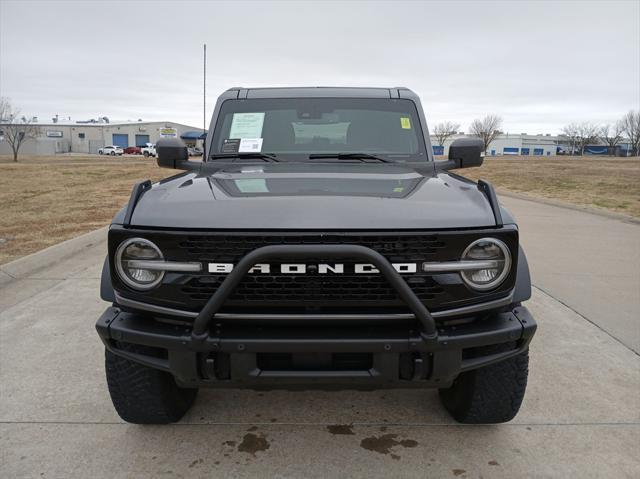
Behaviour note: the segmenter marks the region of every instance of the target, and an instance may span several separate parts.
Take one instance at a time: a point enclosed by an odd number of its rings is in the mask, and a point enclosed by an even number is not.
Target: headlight
[[[502,283],[509,273],[511,265],[511,256],[508,247],[500,240],[493,238],[482,238],[471,243],[464,252],[461,259],[463,263],[467,263],[461,271],[461,276],[467,285],[476,290],[484,291],[496,288]]]
[[[120,244],[116,252],[115,259],[115,264],[118,275],[128,286],[138,290],[148,290],[153,288],[160,283],[164,275],[164,271],[155,268],[151,269],[142,268],[147,261],[162,261],[163,257],[161,251],[155,244],[148,240],[141,238],[131,238]]]

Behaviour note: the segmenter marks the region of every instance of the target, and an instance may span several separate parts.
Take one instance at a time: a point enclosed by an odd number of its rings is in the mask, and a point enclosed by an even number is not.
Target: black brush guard
[[[345,258],[368,261],[375,266],[399,295],[413,313],[423,328],[422,334],[425,340],[435,340],[437,335],[435,321],[427,309],[385,257],[379,253],[367,247],[356,245],[272,245],[259,248],[249,253],[239,262],[200,312],[194,322],[192,337],[194,344],[202,343],[208,336],[209,325],[226,300],[233,292],[248,272],[255,264],[276,259],[281,260],[285,259],[292,260],[313,257],[321,257],[325,259],[332,259]]]
[[[244,256],[208,301],[195,320],[191,330],[158,322],[135,313],[122,311],[116,307],[108,308],[98,321],[96,328],[107,349],[116,354],[144,365],[172,373],[180,383],[187,386],[246,387],[274,384],[298,385],[327,384],[351,387],[398,387],[398,383],[425,387],[431,384],[440,387],[452,381],[459,373],[496,363],[526,351],[537,325],[525,307],[518,307],[509,312],[493,313],[478,321],[453,327],[439,326],[425,306],[384,256],[367,246],[341,245],[274,245],[261,247]],[[307,259],[311,257],[330,259],[346,258],[366,261],[374,265],[407,305],[420,325],[421,331],[407,335],[368,331],[366,335],[351,331],[306,328],[304,333],[294,328],[283,333],[237,329],[225,335],[211,325],[216,323],[216,314],[254,264],[276,260]],[[326,370],[264,371],[257,367],[257,355],[283,352],[296,354],[317,353],[365,352],[373,355],[372,367],[366,370],[348,371]],[[118,347],[119,341],[158,348],[163,354],[150,355],[133,353]],[[465,350],[471,352],[478,347],[505,343],[514,344],[510,349],[487,355],[462,354]],[[231,356],[230,378],[216,378],[216,361],[220,362],[220,354]],[[400,369],[408,370],[401,360],[410,361],[409,374],[399,374]]]

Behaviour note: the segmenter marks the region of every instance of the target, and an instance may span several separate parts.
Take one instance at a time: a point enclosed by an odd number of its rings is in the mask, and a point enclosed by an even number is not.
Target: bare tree
[[[562,128],[561,134],[566,137],[570,146],[570,154],[575,154],[578,148],[577,146],[578,142],[579,134],[578,129],[579,131],[579,127],[576,123],[572,123]]]
[[[640,111],[636,112],[631,110],[622,118],[621,123],[623,131],[629,140],[632,156],[640,155]]]
[[[445,142],[451,137],[456,134],[461,125],[447,121],[440,123],[436,124],[434,131],[434,135],[436,138],[439,146],[443,147]]]
[[[35,138],[40,135],[40,128],[33,123],[33,118],[19,117],[20,111],[13,108],[10,102],[7,98],[0,98],[0,129],[3,133],[3,138],[7,141],[13,152],[13,158],[14,162],[18,162],[18,154],[21,147],[26,140]]]
[[[623,127],[620,121],[613,125],[607,124],[602,126],[600,130],[599,137],[601,141],[607,144],[608,150],[608,155],[614,155],[616,147],[622,140]]]
[[[500,129],[502,122],[502,118],[496,115],[488,115],[481,119],[475,119],[470,126],[470,133],[483,139],[485,154],[491,142],[500,134]]]
[[[579,124],[573,123],[563,128],[562,133],[567,137],[568,137],[572,144],[572,154],[578,152],[582,155],[584,154],[585,146],[598,142],[599,138],[600,128],[592,122],[584,122]]]
[[[599,134],[599,128],[596,124],[589,122],[583,122],[578,125],[578,145],[580,149],[580,154],[584,156],[584,151],[586,146],[590,144],[597,143],[599,139],[598,132]]]

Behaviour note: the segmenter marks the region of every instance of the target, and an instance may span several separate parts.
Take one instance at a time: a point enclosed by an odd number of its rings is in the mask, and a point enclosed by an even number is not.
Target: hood
[[[202,172],[182,174],[157,183],[141,197],[133,213],[131,225],[143,227],[209,229],[300,229],[345,230],[430,229],[490,227],[495,225],[494,215],[486,198],[473,182],[449,173],[426,176],[407,166],[386,164],[308,164],[278,164],[246,165],[223,169],[213,173]]]

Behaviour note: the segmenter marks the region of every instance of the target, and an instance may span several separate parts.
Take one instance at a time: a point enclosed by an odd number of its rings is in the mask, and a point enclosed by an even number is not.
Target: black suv
[[[513,217],[499,205],[493,187],[485,181],[472,182],[447,170],[482,165],[482,141],[462,138],[450,144],[447,161],[434,161],[426,120],[417,95],[405,88],[290,88],[256,89],[233,88],[222,94],[216,104],[201,161],[190,161],[187,149],[177,138],[157,141],[158,165],[185,171],[154,184],[147,181],[136,184],[128,204],[115,217],[108,234],[108,254],[102,274],[101,298],[112,303],[95,325],[106,348],[106,374],[113,405],[124,420],[135,423],[167,423],[179,420],[192,405],[199,387],[320,389],[439,388],[441,401],[456,420],[465,423],[496,423],[512,420],[521,405],[527,381],[529,344],[537,325],[521,302],[531,297],[529,270]]]

